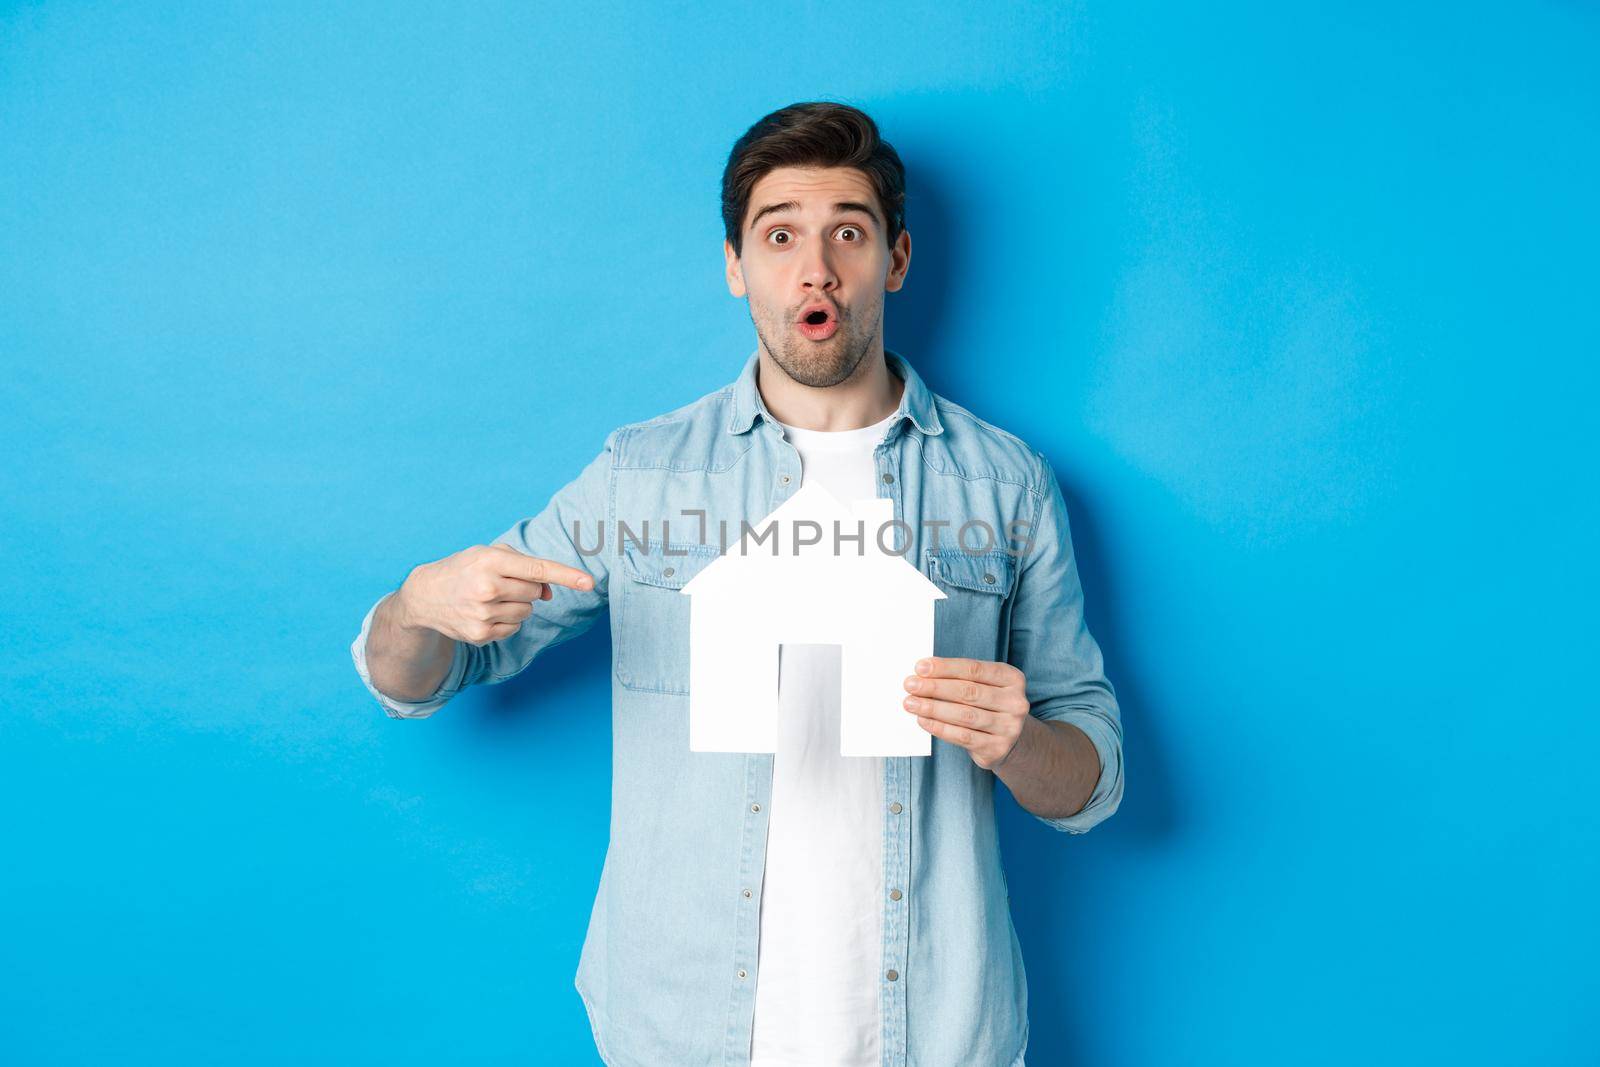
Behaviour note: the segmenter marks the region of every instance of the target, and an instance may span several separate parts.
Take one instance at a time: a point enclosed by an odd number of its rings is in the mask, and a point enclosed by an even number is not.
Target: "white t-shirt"
[[[778,726],[760,921],[751,1067],[876,1067],[880,1062],[883,883],[883,757],[848,757],[840,755],[840,646],[788,643],[780,647]],[[802,485],[817,482],[844,503],[878,496],[873,451],[894,419],[892,415],[871,426],[846,431],[817,431],[779,424],[802,458]]]

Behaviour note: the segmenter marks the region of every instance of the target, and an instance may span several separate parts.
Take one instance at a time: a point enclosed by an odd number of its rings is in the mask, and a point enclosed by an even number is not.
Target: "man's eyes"
[[[771,242],[780,245],[793,243],[792,233],[786,228],[780,228],[773,229],[767,238]],[[849,243],[856,243],[865,238],[865,232],[862,227],[854,224],[846,224],[839,227],[836,233],[851,232],[857,235],[849,239]],[[786,236],[785,240],[779,240],[780,235]]]

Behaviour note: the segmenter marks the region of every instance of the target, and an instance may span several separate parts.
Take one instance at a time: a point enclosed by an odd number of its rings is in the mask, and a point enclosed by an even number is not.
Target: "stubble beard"
[[[872,347],[872,331],[859,336],[853,327],[853,319],[849,310],[840,314],[838,330],[827,341],[815,342],[806,338],[789,322],[775,323],[781,332],[775,340],[752,313],[752,321],[764,347],[783,371],[794,380],[804,385],[817,388],[831,387],[849,378],[857,369]]]

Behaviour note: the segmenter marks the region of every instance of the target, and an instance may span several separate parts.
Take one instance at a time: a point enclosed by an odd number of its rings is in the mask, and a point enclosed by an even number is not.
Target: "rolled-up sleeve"
[[[1035,452],[1040,487],[1028,550],[1019,558],[1020,572],[1010,619],[1008,661],[1024,672],[1032,714],[1042,720],[1072,723],[1087,735],[1099,756],[1100,772],[1095,789],[1081,812],[1062,818],[1035,817],[1055,829],[1074,834],[1086,832],[1115,812],[1123,794],[1123,752],[1120,710],[1114,688],[1105,675],[1100,647],[1088,629],[1084,615],[1084,599],[1063,495],[1053,470],[1043,455]]]
[[[391,718],[425,718],[433,713],[464,687],[471,645],[454,641],[453,659],[449,670],[436,691],[425,700],[417,701],[399,700],[381,691],[373,684],[365,655],[368,637],[376,611],[390,593],[378,600],[367,612],[358,635],[351,646],[351,653],[357,671],[363,683]]]
[[[551,586],[552,600],[534,602],[532,614],[509,636],[480,645],[455,640],[452,663],[438,689],[425,700],[411,702],[394,699],[374,686],[366,660],[367,641],[374,616],[383,597],[369,609],[350,651],[359,677],[391,718],[422,718],[430,715],[471,684],[495,684],[518,674],[542,651],[577,636],[590,629],[607,608],[610,565],[603,533],[613,527],[608,513],[613,449],[617,430],[606,437],[602,450],[577,476],[558,490],[538,515],[520,520],[493,540],[526,555],[557,561],[587,572],[595,579],[591,590],[574,590],[560,585]]]

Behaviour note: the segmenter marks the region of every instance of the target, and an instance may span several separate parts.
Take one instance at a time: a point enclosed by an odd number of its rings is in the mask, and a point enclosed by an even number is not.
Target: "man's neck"
[[[794,380],[762,349],[759,359],[757,386],[768,411],[780,422],[801,428],[825,431],[842,431],[870,426],[888,417],[898,408],[905,382],[890,371],[880,347],[865,357],[849,378],[830,387],[812,387]]]

